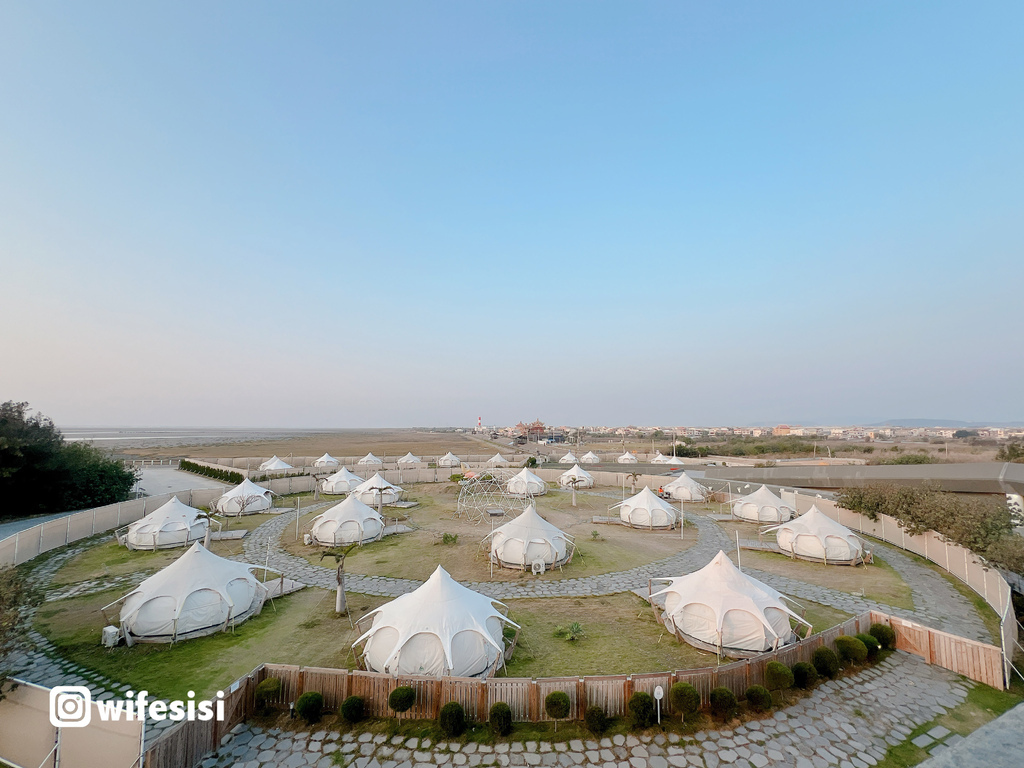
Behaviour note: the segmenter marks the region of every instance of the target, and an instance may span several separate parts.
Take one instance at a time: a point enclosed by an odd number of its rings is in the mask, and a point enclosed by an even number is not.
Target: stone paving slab
[[[976,766],[987,768],[1020,768],[1024,763],[1024,705],[1019,705],[964,738],[951,737],[945,743],[945,749],[919,764],[919,768],[972,768]]]

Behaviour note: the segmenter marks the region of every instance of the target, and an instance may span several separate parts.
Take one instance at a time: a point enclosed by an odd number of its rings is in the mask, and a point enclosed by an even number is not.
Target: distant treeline
[[[182,459],[179,464],[179,469],[203,476],[229,483],[236,484],[242,483],[245,478],[241,473],[226,469],[216,468]]]
[[[4,503],[3,515],[14,517],[25,517],[38,514],[63,512],[115,503],[128,499],[138,478],[137,471],[126,467],[122,462],[110,458],[100,450],[84,443],[66,443],[63,436],[50,419],[40,414],[30,415],[28,403],[8,401],[0,405],[0,497]]]

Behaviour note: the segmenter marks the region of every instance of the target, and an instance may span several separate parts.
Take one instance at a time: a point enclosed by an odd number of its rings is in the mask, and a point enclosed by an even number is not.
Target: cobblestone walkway
[[[333,732],[289,733],[241,725],[224,738],[220,751],[204,760],[203,768],[331,767],[335,752],[341,752],[350,768],[401,768],[543,766],[551,768],[572,768],[583,765],[605,768],[764,768],[769,765],[782,768],[867,768],[883,758],[888,747],[904,742],[913,729],[963,702],[972,683],[903,653],[895,653],[882,663],[859,674],[824,684],[797,704],[758,721],[749,722],[734,729],[708,730],[681,739],[677,734],[638,737],[628,736],[558,743],[534,742],[488,745],[431,742],[424,739]]]

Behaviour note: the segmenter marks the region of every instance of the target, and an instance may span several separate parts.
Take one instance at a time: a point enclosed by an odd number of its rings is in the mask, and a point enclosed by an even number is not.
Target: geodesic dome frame
[[[498,516],[491,514],[490,510],[500,510],[502,519],[509,517],[515,517],[522,513],[530,502],[530,498],[511,495],[506,490],[507,481],[516,474],[517,470],[488,467],[477,472],[474,477],[462,480],[455,516],[475,523]]]

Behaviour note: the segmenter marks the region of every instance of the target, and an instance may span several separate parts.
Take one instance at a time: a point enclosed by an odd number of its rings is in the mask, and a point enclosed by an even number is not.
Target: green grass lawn
[[[226,632],[173,644],[139,644],[130,648],[123,646],[107,650],[100,645],[100,632],[105,623],[99,609],[121,596],[121,591],[112,591],[48,603],[38,609],[35,626],[51,641],[62,656],[117,681],[162,697],[183,698],[189,689],[200,695],[211,694],[264,662],[347,668],[353,668],[354,662],[349,647],[356,637],[347,617],[334,614],[334,596],[332,592],[309,588],[265,604],[260,615],[238,626],[233,633]],[[354,619],[384,602],[384,598],[348,594]]]

